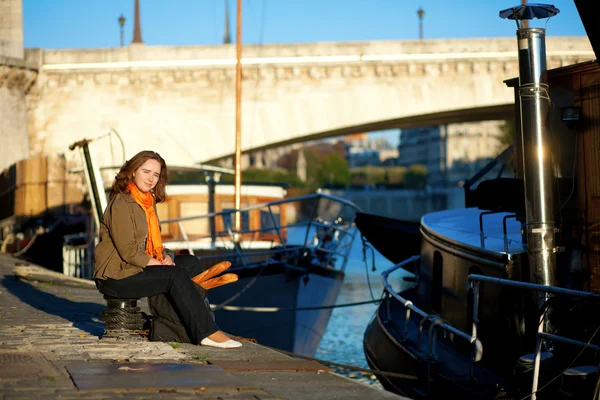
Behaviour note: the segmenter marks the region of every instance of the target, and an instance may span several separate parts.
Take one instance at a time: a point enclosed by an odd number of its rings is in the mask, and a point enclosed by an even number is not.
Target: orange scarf
[[[137,203],[141,206],[145,213],[148,226],[148,236],[146,242],[146,254],[159,260],[159,261],[163,259],[162,252],[163,248],[161,234],[157,216],[154,207],[154,197],[150,192],[142,193],[134,183],[130,183],[127,187],[130,191],[131,195]]]

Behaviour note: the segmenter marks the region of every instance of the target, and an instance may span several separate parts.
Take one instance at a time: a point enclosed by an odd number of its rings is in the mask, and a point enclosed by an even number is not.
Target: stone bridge
[[[22,21],[22,3],[14,1],[0,1],[0,171],[20,159],[28,157],[29,151],[27,128],[28,115],[26,103],[26,97],[35,81],[38,71],[38,66],[24,61]]]
[[[242,152],[359,131],[463,120],[503,119],[509,107],[496,107],[514,103],[513,92],[502,81],[518,76],[516,37],[496,38],[299,44],[246,46],[243,50],[242,129]],[[69,144],[84,138],[97,138],[96,147],[99,165],[120,165],[124,159],[143,149],[155,149],[172,165],[191,165],[232,155],[235,142],[235,45],[167,47],[133,44],[124,48],[69,50],[25,49],[26,65],[36,65],[39,74],[28,95],[28,126],[31,155],[43,153],[66,153],[67,157],[75,156],[68,149]],[[588,37],[547,37],[546,42],[549,69],[595,58]],[[123,141],[123,147],[113,135],[106,136],[113,129]]]

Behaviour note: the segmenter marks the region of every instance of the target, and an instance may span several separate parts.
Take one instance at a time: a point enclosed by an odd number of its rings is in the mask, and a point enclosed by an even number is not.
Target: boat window
[[[182,217],[201,216],[208,213],[208,202],[192,201],[183,201],[179,203],[179,216]],[[182,225],[187,235],[206,235],[209,233],[208,220],[207,218],[198,218],[182,222]]]
[[[234,230],[234,214],[235,208],[223,208],[222,210],[225,214],[222,215],[224,228],[226,230],[230,229]],[[241,231],[249,231],[250,229],[249,214],[248,210],[241,213]]]
[[[169,206],[167,202],[156,203],[157,214],[159,221],[166,220],[169,218]],[[161,224],[160,226],[161,230],[161,235],[166,236],[170,234],[170,224]]]
[[[441,253],[435,250],[433,259],[432,276],[431,303],[432,310],[437,313],[441,315],[442,307],[442,294],[443,272],[443,259]]]
[[[275,231],[276,226],[275,224],[279,225],[279,220],[280,206],[272,206],[271,211],[267,210],[260,210],[260,227],[262,231],[265,231],[271,229]]]

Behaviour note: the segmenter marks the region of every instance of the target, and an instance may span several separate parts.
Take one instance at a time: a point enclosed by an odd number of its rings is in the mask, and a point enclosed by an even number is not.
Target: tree
[[[503,151],[515,141],[516,137],[516,129],[515,124],[513,120],[506,120],[500,127],[501,132],[502,132],[500,136],[498,136],[498,142],[499,152]]]
[[[319,152],[314,148],[308,147],[304,149],[304,155],[306,162],[306,174],[307,184],[312,185],[319,185],[318,171],[320,167],[321,163],[321,156]]]
[[[325,185],[347,185],[351,183],[350,173],[345,156],[345,151],[344,144],[340,142],[334,144],[323,142],[308,146],[304,146],[302,149],[306,163],[306,179],[305,186],[316,188]],[[298,150],[295,150],[280,158],[277,162],[278,167],[285,169],[291,175],[297,176],[297,170]]]
[[[391,185],[400,185],[404,183],[405,176],[407,168],[403,166],[376,166],[368,165],[368,166],[352,168],[351,171],[351,181],[353,185],[384,185],[382,184]]]
[[[285,184],[297,187],[302,187],[306,186],[295,174],[289,173],[285,170],[279,168],[273,169],[248,168],[242,171],[242,184],[247,183],[264,183]],[[223,175],[221,179],[222,182],[233,182],[234,179],[232,175]]]
[[[427,183],[428,173],[427,169],[424,165],[418,164],[414,164],[409,167],[405,175],[404,183],[406,188],[415,189],[423,189]]]
[[[386,173],[388,177],[388,184],[396,185],[401,184],[404,182],[407,171],[407,168],[403,166],[387,166],[386,169]]]
[[[351,176],[347,161],[336,152],[332,152],[325,156],[321,162],[316,172],[317,181],[320,186],[331,185],[349,185],[351,181]],[[307,164],[308,166],[308,159]]]
[[[498,153],[502,152],[515,142],[516,138],[516,128],[514,120],[507,120],[502,124],[500,128],[502,133],[498,138]],[[512,152],[512,153],[506,164],[513,172],[516,168],[516,147]]]

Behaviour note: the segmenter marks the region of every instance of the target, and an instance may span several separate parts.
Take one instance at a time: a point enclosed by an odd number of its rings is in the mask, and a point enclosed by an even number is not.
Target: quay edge
[[[232,351],[188,344],[175,345],[159,342],[101,339],[103,324],[99,316],[105,305],[102,295],[95,289],[48,282],[19,280],[13,272],[14,267],[24,261],[0,253],[0,397],[7,399],[16,398],[176,398],[183,397],[249,399],[390,399],[407,400],[407,398],[332,373],[330,369],[315,362],[298,360],[259,344],[245,342],[243,347]]]

